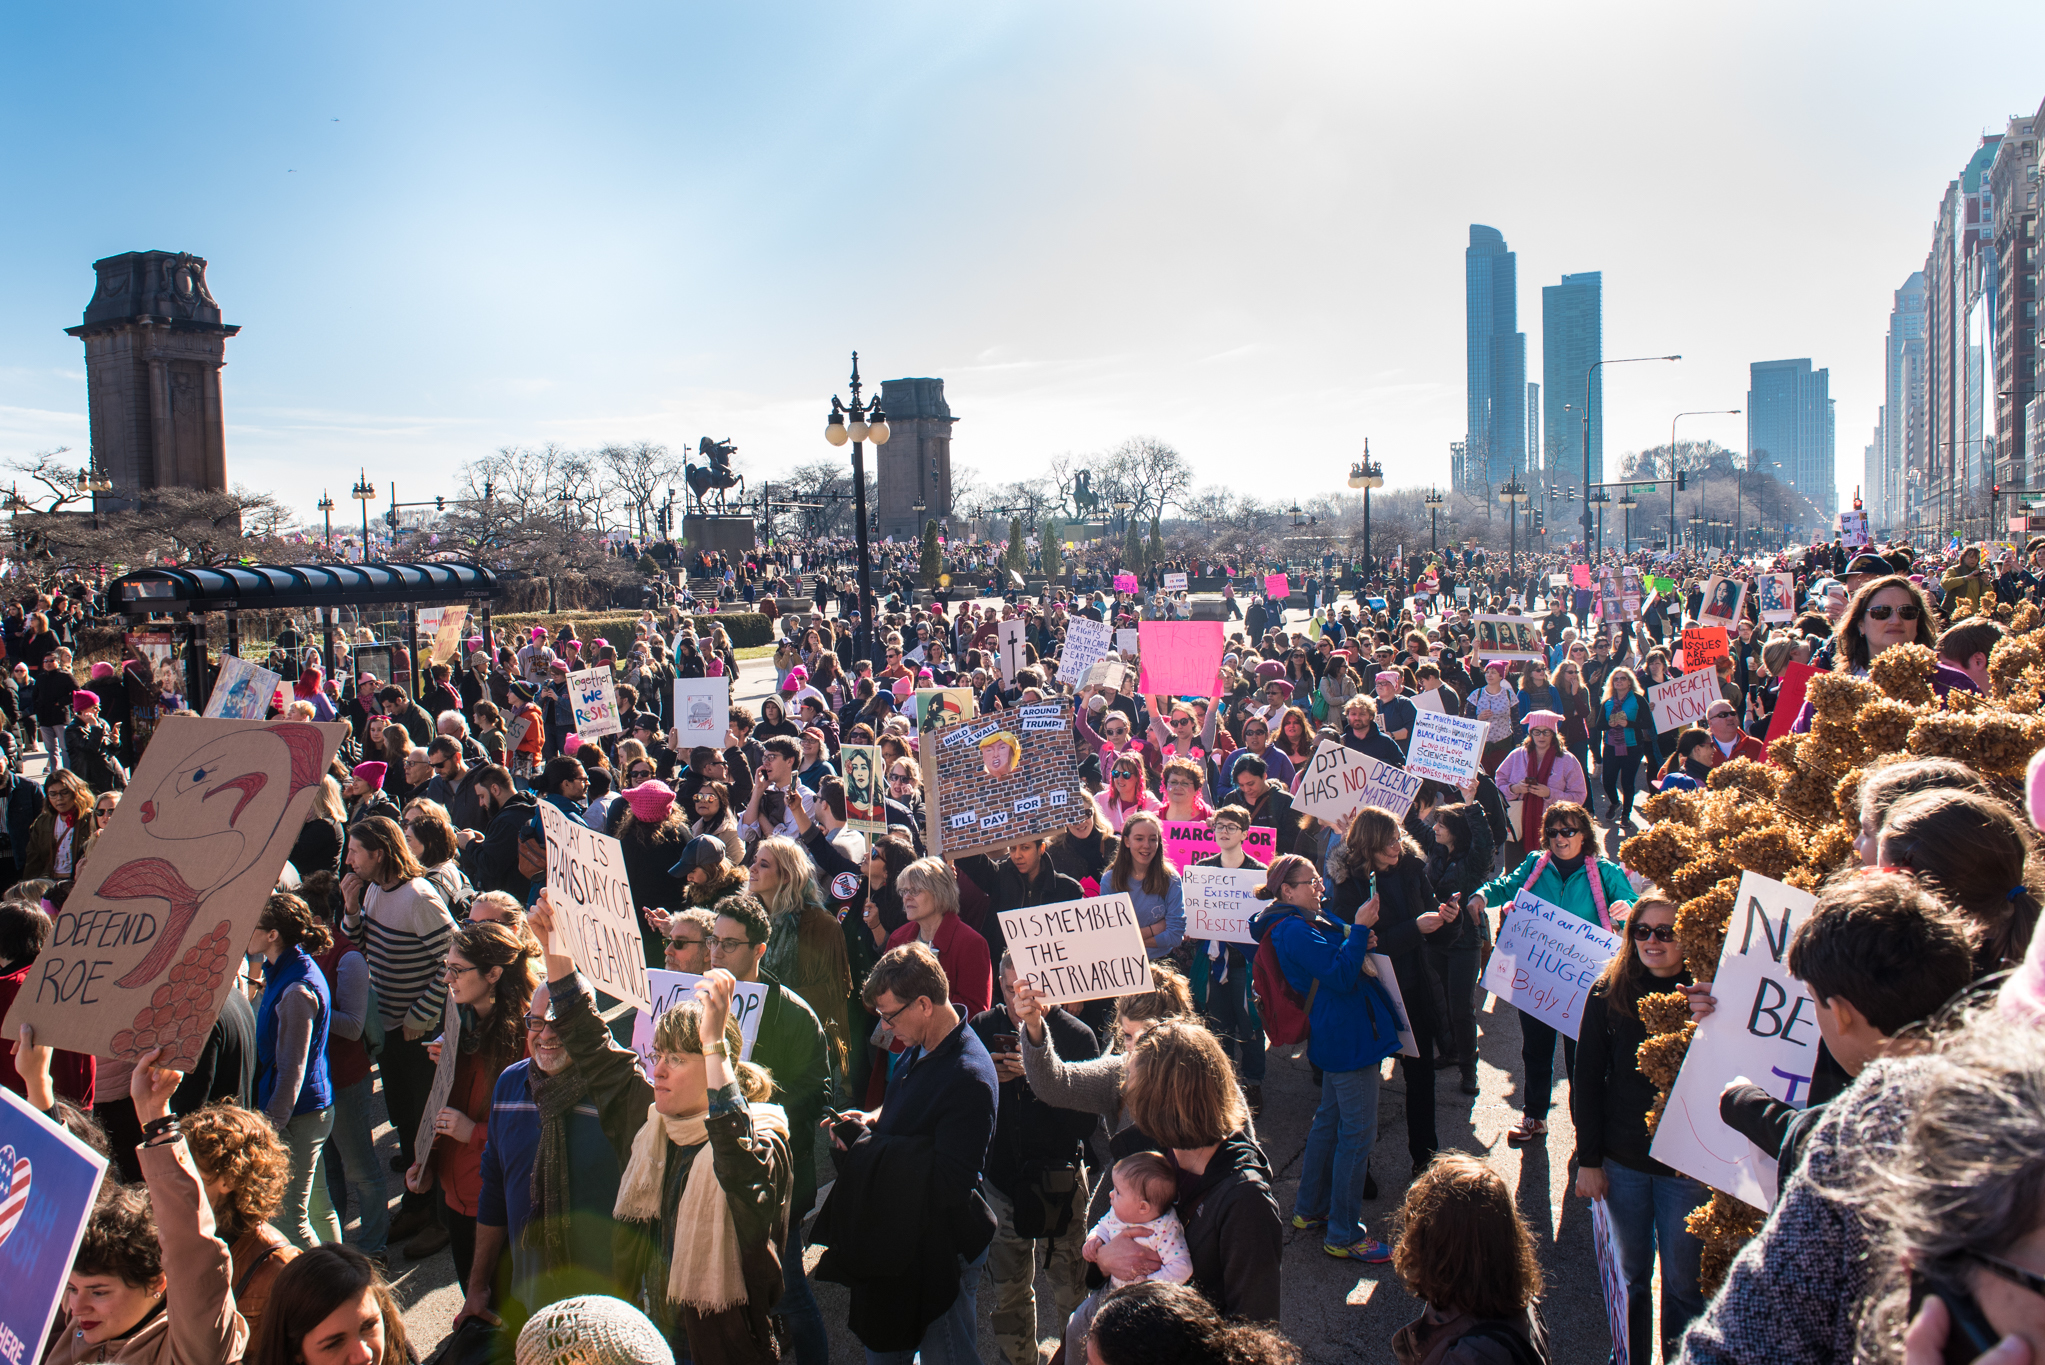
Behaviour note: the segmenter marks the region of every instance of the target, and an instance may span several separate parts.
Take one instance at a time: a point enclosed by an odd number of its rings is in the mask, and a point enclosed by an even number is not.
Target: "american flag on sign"
[[[31,1163],[27,1157],[17,1155],[12,1145],[0,1148],[0,1245],[4,1245],[22,1217],[28,1201],[31,1183]]]

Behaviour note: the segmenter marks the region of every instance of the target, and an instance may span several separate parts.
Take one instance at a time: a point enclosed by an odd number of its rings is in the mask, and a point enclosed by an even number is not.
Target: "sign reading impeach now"
[[[999,912],[1000,925],[1021,977],[1030,981],[1049,1003],[1063,1003],[1115,997],[1150,988],[1148,957],[1133,902],[1127,894],[1113,894],[1057,904]]]

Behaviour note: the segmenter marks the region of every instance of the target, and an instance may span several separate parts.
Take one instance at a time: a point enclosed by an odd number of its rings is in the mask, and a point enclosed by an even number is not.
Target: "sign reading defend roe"
[[[1115,997],[1149,988],[1148,958],[1133,902],[1127,894],[1117,894],[1002,912],[998,915],[1008,948],[1022,977],[1030,981],[1049,1003],[1063,1003]]]

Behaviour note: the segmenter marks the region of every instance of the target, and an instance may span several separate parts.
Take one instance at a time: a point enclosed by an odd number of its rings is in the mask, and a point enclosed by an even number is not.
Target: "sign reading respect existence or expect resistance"
[[[1194,866],[1185,868],[1181,874],[1187,938],[1249,944],[1255,941],[1249,929],[1249,919],[1270,904],[1255,897],[1255,890],[1266,882],[1266,871],[1252,868],[1233,869]]]
[[[999,919],[1008,949],[1022,977],[1030,981],[1049,1003],[1061,1003],[1110,998],[1149,988],[1148,958],[1133,902],[1127,894],[1115,894],[1062,903],[1000,912]]]
[[[1787,951],[1796,929],[1815,909],[1815,896],[1750,871],[1743,873],[1712,986],[1720,1005],[1697,1027],[1649,1150],[1653,1158],[1759,1209],[1771,1208],[1777,1196],[1777,1161],[1720,1119],[1719,1099],[1727,1083],[1744,1078],[1791,1105],[1806,1106],[1820,1042],[1815,1003],[1806,987],[1788,972]]]
[[[646,973],[651,1003],[649,1008],[640,1010],[635,1017],[632,1046],[640,1059],[642,1073],[651,1079],[654,1029],[657,1020],[674,1006],[696,999],[696,988],[705,978],[695,974],[650,968]],[[769,989],[765,982],[736,982],[731,1008],[731,1018],[739,1023],[742,1041],[741,1060],[751,1060]]]
[[[641,931],[619,841],[571,820],[549,802],[539,803],[547,847],[547,886],[557,935],[575,964],[599,990],[644,1010],[651,1008]]]
[[[1487,721],[1437,712],[1417,712],[1406,767],[1409,774],[1458,786],[1477,774],[1489,727]]]
[[[1365,806],[1377,806],[1403,820],[1425,777],[1347,748],[1335,740],[1326,740],[1316,749],[1297,785],[1293,798],[1295,809],[1343,830],[1355,811]]]
[[[1623,935],[1584,919],[1524,889],[1517,894],[1504,921],[1481,982],[1483,988],[1574,1040],[1580,1033],[1583,1002],[1610,958],[1623,947]]]

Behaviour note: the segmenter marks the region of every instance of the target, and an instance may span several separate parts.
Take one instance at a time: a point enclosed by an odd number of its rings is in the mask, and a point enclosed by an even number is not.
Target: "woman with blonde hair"
[[[834,1075],[844,1076],[850,1041],[847,1007],[853,987],[844,927],[824,908],[813,863],[803,845],[780,835],[761,840],[755,852],[748,889],[769,912],[770,932],[761,967],[798,994],[816,1013],[830,1041],[830,1059]]]
[[[1060,1108],[1100,1114],[1111,1137],[1131,1122],[1122,1103],[1121,1090],[1128,1049],[1150,1028],[1169,1019],[1195,1019],[1197,1012],[1187,979],[1168,962],[1149,963],[1150,989],[1116,998],[1109,1050],[1096,1058],[1071,1062],[1060,1057],[1050,1043],[1044,1016],[1047,1007],[1039,990],[1025,977],[1018,977],[1014,987],[1014,1017],[1020,1027],[1024,1070],[1035,1096]]]

